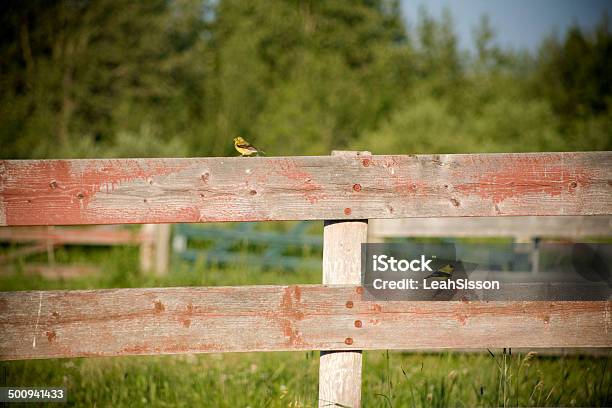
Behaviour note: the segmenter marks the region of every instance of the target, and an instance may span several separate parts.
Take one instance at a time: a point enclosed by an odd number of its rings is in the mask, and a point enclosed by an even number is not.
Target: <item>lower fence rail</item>
[[[468,302],[464,301],[384,302],[362,300],[361,287],[350,285],[294,285],[283,286],[205,287],[52,291],[0,292],[0,360],[74,357],[219,352],[330,350],[532,347],[612,347],[612,301],[588,301]]]

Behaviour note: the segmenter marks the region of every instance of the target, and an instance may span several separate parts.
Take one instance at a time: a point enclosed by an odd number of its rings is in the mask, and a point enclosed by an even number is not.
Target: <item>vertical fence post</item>
[[[150,272],[153,267],[153,262],[152,262],[154,250],[154,246],[155,224],[143,224],[140,231],[140,236],[139,259],[140,270],[143,272]]]
[[[169,262],[171,224],[144,224],[141,229],[140,236],[140,269],[144,272],[149,272],[153,271],[157,276],[163,276],[168,272]]]
[[[163,276],[168,273],[169,263],[170,240],[171,224],[158,224],[157,227],[155,242],[155,272],[157,276]]]
[[[352,284],[359,285],[361,281],[361,244],[367,241],[367,220],[352,220],[350,221],[325,221],[324,228],[323,267],[323,284]],[[361,404],[361,387],[362,355],[361,351],[325,351],[320,353],[319,384],[319,407],[334,407],[338,406],[358,408]],[[357,154],[353,152],[333,152],[332,155]]]

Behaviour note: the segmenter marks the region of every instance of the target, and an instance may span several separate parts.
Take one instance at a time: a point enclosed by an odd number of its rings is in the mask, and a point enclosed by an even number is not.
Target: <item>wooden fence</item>
[[[40,227],[10,227],[0,228],[0,242],[8,242],[12,244],[23,244],[4,255],[0,255],[0,263],[4,263],[14,258],[43,252],[47,252],[50,264],[53,264],[54,257],[53,252],[54,248],[61,245],[135,245],[139,247],[140,270],[147,272],[154,271],[158,276],[167,273],[169,258],[169,248],[170,230],[169,225],[161,224],[145,224],[138,230],[128,230],[115,225],[92,226],[84,228],[80,227],[56,227],[52,226]],[[64,268],[58,267],[59,277],[64,276],[61,272]]]
[[[367,153],[346,152],[324,157],[149,159],[0,161],[0,225],[41,225],[292,220],[324,220],[323,285],[314,285],[8,292],[0,293],[0,358],[5,360],[61,357],[242,351],[299,350],[321,350],[319,401],[322,406],[360,406],[361,349],[481,348],[490,347],[612,347],[611,302],[383,302],[362,300],[360,282],[360,243],[367,241],[367,218],[581,215],[612,215],[612,152],[450,155],[373,156]]]
[[[482,217],[470,218],[460,217],[399,219],[399,220],[382,219],[372,220],[368,229],[368,236],[374,241],[385,238],[404,237],[410,236],[416,237],[512,237],[516,242],[529,242],[539,238],[560,238],[579,239],[605,237],[612,237],[612,216],[537,216],[517,216],[513,217]]]

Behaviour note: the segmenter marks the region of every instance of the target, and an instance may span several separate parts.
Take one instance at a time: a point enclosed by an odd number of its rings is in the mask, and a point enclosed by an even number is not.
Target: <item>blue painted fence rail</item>
[[[198,260],[204,261],[207,265],[216,264],[236,264],[253,266],[263,268],[275,268],[294,269],[303,268],[316,269],[321,267],[320,254],[322,250],[323,241],[320,235],[308,235],[305,230],[311,225],[307,222],[298,222],[295,227],[286,232],[260,231],[255,229],[256,223],[239,223],[234,228],[207,226],[202,226],[195,224],[176,224],[173,239],[173,248],[175,255],[181,259],[194,262]],[[240,249],[246,245],[255,245],[261,251],[245,251]],[[198,248],[189,244],[194,242],[207,243],[211,246],[207,248]],[[286,254],[290,250],[299,255]]]

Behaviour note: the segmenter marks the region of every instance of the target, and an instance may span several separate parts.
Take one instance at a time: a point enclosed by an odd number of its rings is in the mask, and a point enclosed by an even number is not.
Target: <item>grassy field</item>
[[[297,353],[249,353],[73,359],[0,362],[0,384],[14,386],[65,386],[68,390],[69,405],[105,407],[175,406],[246,407],[311,407],[317,404],[318,352]],[[596,357],[576,356],[548,357],[532,353],[514,353],[483,349],[481,353],[409,353],[378,351],[364,352],[363,399],[365,407],[528,406],[612,406],[612,357]],[[97,276],[68,280],[49,280],[20,273],[24,260],[15,262],[15,274],[0,276],[0,290],[61,289],[260,284],[316,283],[320,281],[320,270],[292,272],[273,270],[263,271],[253,267],[207,268],[200,264],[173,263],[172,272],[165,278],[143,276],[138,270],[136,248],[77,248],[57,250],[56,262],[90,263],[100,266],[102,272]]]
[[[244,353],[195,355],[74,359],[8,362],[1,364],[5,384],[13,386],[67,386],[70,405],[79,406],[147,407],[199,406],[216,407],[316,407],[318,352],[298,353]],[[430,354],[375,351],[364,353],[363,406],[385,407],[510,406],[609,406],[612,379],[610,358],[562,357],[545,357],[529,354],[506,356],[504,367],[504,355],[446,353]]]

